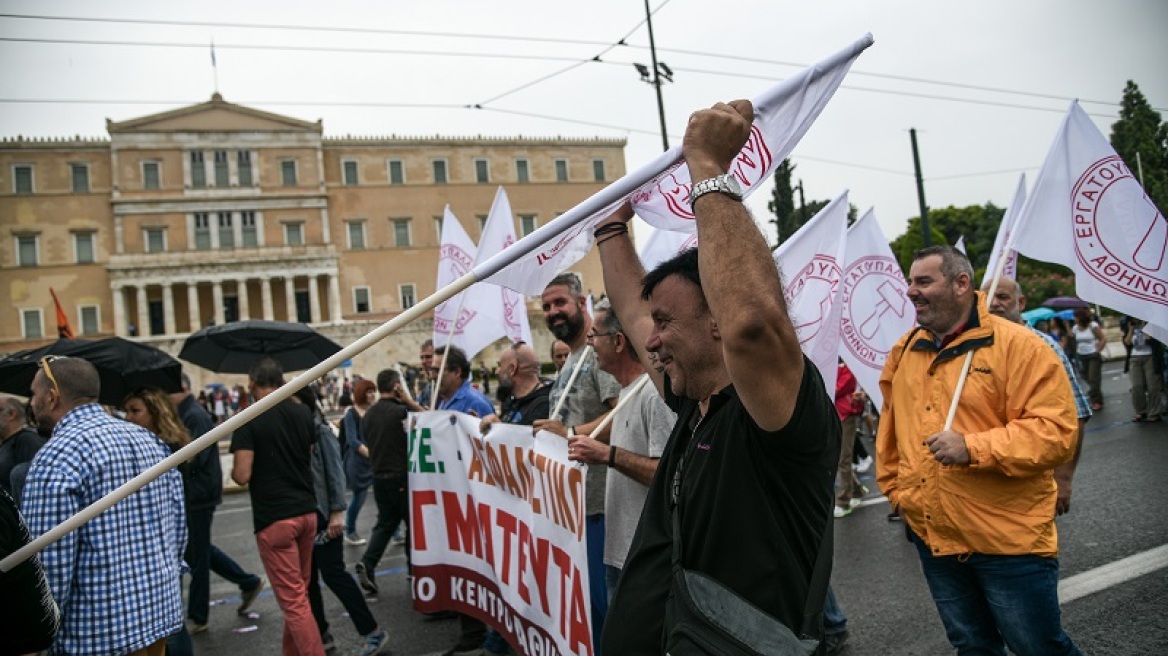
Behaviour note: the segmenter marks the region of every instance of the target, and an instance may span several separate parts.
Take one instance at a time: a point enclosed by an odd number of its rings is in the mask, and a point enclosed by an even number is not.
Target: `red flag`
[[[50,289],[50,293],[52,296],[56,310],[57,329],[59,338],[68,339],[74,338],[74,334],[67,316],[54,290]]]

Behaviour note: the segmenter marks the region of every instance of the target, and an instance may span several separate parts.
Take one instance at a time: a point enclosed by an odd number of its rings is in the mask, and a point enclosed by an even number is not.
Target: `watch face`
[[[743,189],[737,177],[732,174],[727,174],[722,178],[725,182],[726,188],[731,194],[739,197],[743,197]]]

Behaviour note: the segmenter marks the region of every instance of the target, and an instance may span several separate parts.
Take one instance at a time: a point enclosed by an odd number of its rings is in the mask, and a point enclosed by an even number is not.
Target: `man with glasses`
[[[417,394],[417,401],[420,406],[429,409],[430,402],[437,371],[434,365],[434,347],[432,339],[426,339],[420,347],[419,359],[421,364],[422,388]]]
[[[589,350],[586,358],[587,334],[593,328],[580,278],[575,273],[567,272],[555,277],[545,288],[541,297],[546,325],[556,338],[570,347],[570,355],[559,372],[551,392],[551,404],[554,410],[561,397],[566,397],[559,415],[534,424],[536,428],[549,430],[566,438],[573,434],[588,435],[616,404],[622,386],[613,376],[600,370],[597,365],[595,352]],[[607,610],[604,557],[606,466],[590,466],[586,475],[585,510],[593,642],[597,647]],[[579,371],[571,388],[567,384],[578,364]]]
[[[182,622],[181,567],[186,535],[182,479],[177,469],[173,469],[43,550],[40,555],[53,595],[62,611],[62,625],[50,653],[78,655],[93,654],[163,655],[167,636],[179,630]],[[108,415],[97,402],[101,382],[95,366],[79,358],[45,358],[34,378],[30,402],[39,428],[52,436],[32,462],[26,483],[22,508],[31,534],[38,537],[170,455],[169,449],[150,431]]]
[[[617,585],[652,480],[676,418],[652,385],[647,381],[634,391],[634,387],[648,376],[641,362],[636,348],[622,330],[620,321],[606,298],[597,304],[595,322],[587,337],[594,349],[600,368],[615,377],[622,386],[621,398],[632,395],[632,399],[616,412],[608,432],[607,443],[580,434],[569,438],[569,458],[592,466],[607,465],[610,470],[606,481],[604,558],[609,603],[614,598]]]

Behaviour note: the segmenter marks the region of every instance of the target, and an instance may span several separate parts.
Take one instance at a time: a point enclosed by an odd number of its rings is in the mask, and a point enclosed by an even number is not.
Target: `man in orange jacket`
[[[1080,654],[1061,626],[1058,598],[1057,532],[1054,521],[1057,492],[1052,470],[1071,458],[1078,426],[1070,385],[1054,352],[1027,328],[989,314],[984,295],[974,290],[972,266],[963,254],[948,245],[918,250],[910,271],[908,296],[916,308],[919,327],[902,337],[890,352],[880,382],[885,401],[877,438],[877,482],[904,519],[909,538],[919,551],[922,567],[951,644],[961,653],[1005,654],[1006,647],[1016,654]],[[966,354],[972,353],[972,362],[951,429],[944,428]]]

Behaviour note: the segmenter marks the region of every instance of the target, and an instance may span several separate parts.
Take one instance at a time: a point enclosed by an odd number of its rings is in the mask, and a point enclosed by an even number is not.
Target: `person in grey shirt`
[[[653,385],[643,383],[648,377],[635,347],[623,332],[619,320],[606,299],[597,304],[595,322],[586,339],[593,345],[600,368],[615,377],[622,386],[620,397],[622,401],[631,395],[630,400],[617,408],[610,426],[608,444],[580,434],[569,438],[569,458],[593,466],[607,465],[610,469],[606,485],[604,558],[608,598],[611,602],[648,493],[648,486],[654,476],[676,419],[676,414],[669,409]]]
[[[586,357],[587,335],[593,327],[579,277],[570,271],[553,278],[542,293],[542,305],[547,326],[554,336],[570,346],[571,353],[553,385],[550,397],[553,414],[549,419],[534,423],[535,430],[545,429],[565,437],[578,434],[588,435],[616,405],[621,386],[615,378],[599,369],[594,351],[589,350]],[[590,466],[585,479],[585,507],[593,644],[598,645],[607,609],[607,598],[603,557],[604,550],[606,466]],[[578,363],[580,371],[570,389],[567,384]],[[554,414],[562,396],[564,401],[558,416]]]

